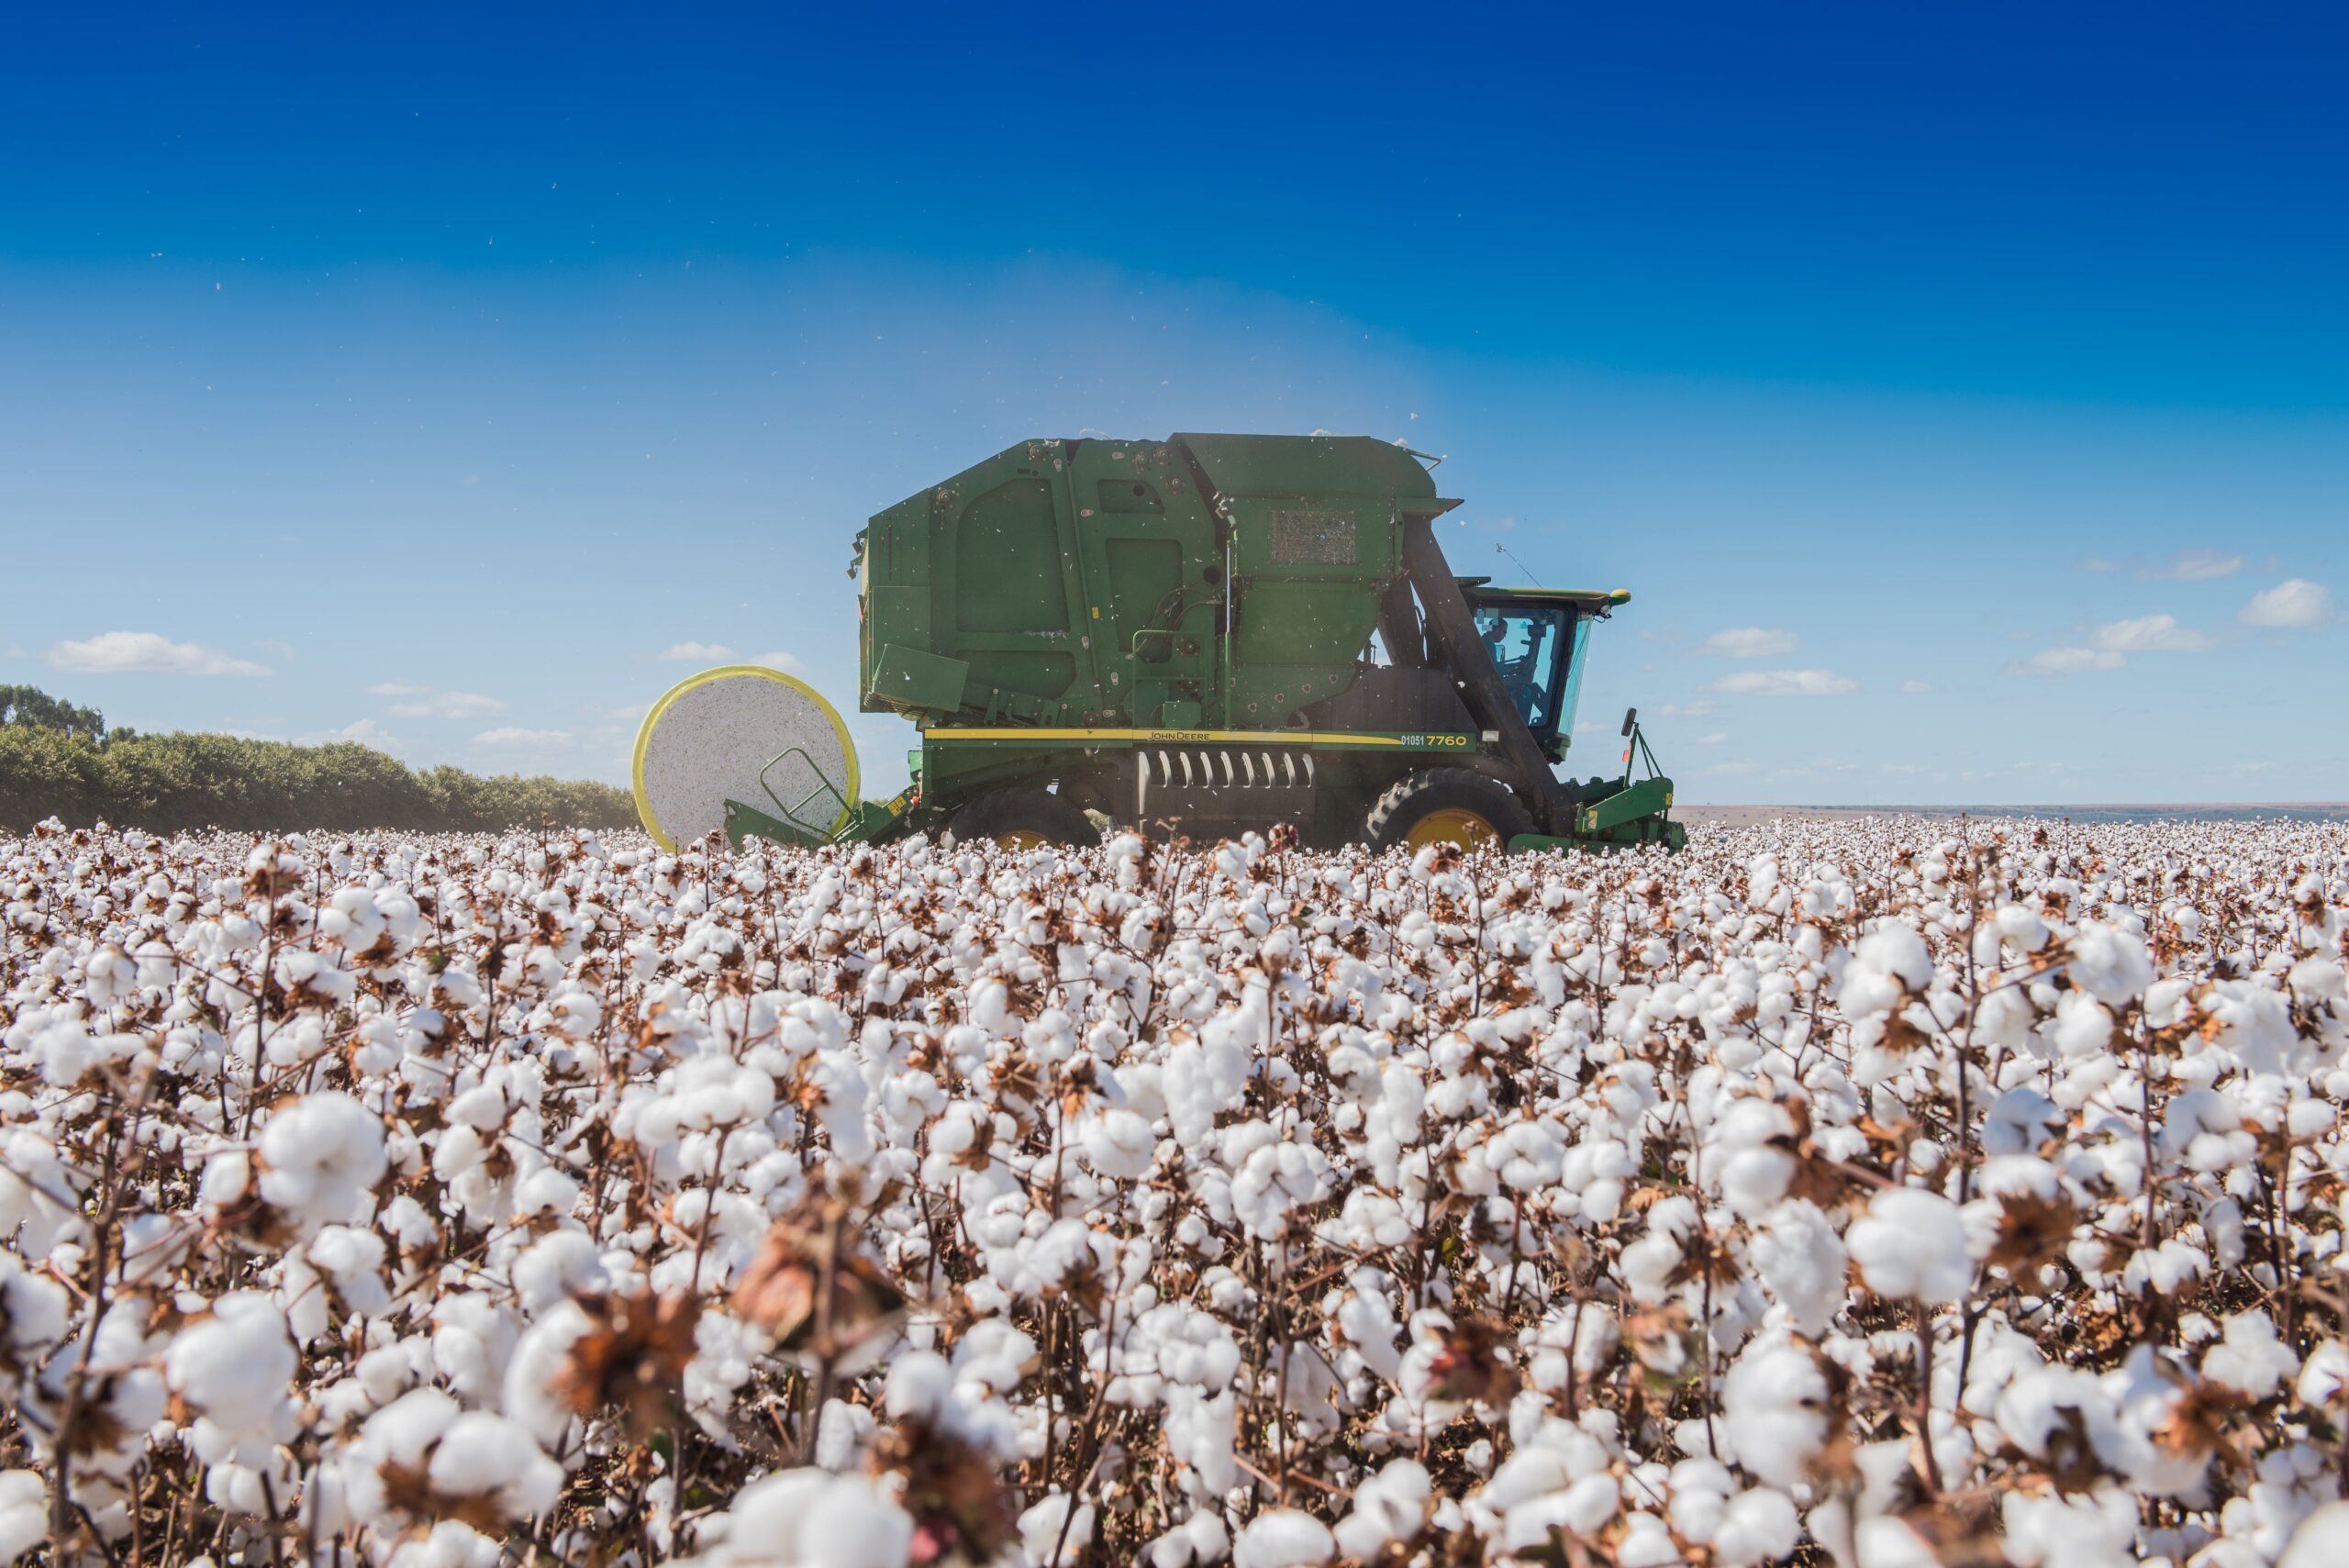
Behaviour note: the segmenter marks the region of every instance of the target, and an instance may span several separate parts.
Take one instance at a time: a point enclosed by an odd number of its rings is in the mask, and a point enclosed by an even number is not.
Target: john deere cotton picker
[[[1672,792],[1627,713],[1621,772],[1576,783],[1553,772],[1566,757],[1591,627],[1630,599],[1626,592],[1504,588],[1451,573],[1431,525],[1459,502],[1439,497],[1421,455],[1367,437],[1186,435],[1159,440],[1032,440],[880,512],[856,538],[862,708],[904,714],[919,731],[909,787],[886,802],[861,800],[854,748],[837,712],[806,684],[763,666],[724,666],[688,678],[654,704],[637,739],[633,784],[644,825],[670,848],[721,829],[737,847],[752,834],[786,844],[884,840],[918,830],[1019,845],[1097,840],[1099,822],[1205,840],[1288,822],[1308,845],[1501,844],[1511,850],[1681,846],[1686,831],[1669,817]]]

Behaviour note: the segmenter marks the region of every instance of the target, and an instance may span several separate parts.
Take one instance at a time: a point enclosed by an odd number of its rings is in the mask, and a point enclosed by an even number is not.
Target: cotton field
[[[57,828],[1,842],[0,1072],[0,1554],[92,1562],[810,1565],[1757,1564],[2332,1563],[2349,1531],[2349,1284],[2343,1277],[2349,841],[2336,824],[2103,826],[1889,819],[1700,830],[1686,854],[1613,860],[1301,853],[1276,836],[1194,852],[1124,838],[1082,852],[935,847],[665,855],[636,837],[159,839]]]

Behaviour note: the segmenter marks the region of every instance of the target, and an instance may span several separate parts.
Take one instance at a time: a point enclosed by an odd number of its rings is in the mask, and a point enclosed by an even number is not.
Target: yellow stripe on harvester
[[[1402,747],[1408,743],[1399,736],[1308,731],[1189,730],[1117,728],[957,728],[925,730],[925,743],[967,740],[1076,740],[1134,741],[1160,744],[1289,744],[1322,746]]]

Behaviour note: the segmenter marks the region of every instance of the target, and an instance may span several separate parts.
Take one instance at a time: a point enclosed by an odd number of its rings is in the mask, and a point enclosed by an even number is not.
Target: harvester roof
[[[1465,595],[1477,604],[1572,605],[1602,611],[1628,604],[1631,596],[1628,589],[1600,590],[1553,589],[1539,587],[1490,587],[1490,576],[1469,576],[1457,578]]]
[[[1460,501],[1439,497],[1432,479],[1417,452],[1365,436],[1290,436],[1176,433],[1171,439],[1187,449],[1217,493],[1228,496],[1391,495],[1402,502],[1424,500],[1425,507],[1407,505],[1403,509],[1414,515],[1435,516],[1460,505]]]

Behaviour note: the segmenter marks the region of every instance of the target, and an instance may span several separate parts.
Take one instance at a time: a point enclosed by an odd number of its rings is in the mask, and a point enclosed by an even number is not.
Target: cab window
[[[1540,736],[1555,732],[1569,615],[1564,607],[1486,606],[1475,611],[1475,623],[1510,700],[1523,715],[1530,728]]]

